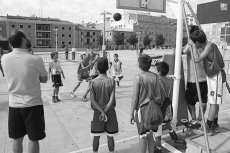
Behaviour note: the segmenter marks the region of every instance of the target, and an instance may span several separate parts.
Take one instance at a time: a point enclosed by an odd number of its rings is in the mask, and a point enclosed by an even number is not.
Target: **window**
[[[65,34],[62,34],[62,37],[65,37]]]
[[[62,41],[62,45],[66,44],[64,43],[66,42]]]
[[[110,35],[111,37],[111,33],[110,31]]]
[[[64,28],[66,27],[62,27],[62,30],[66,29]]]
[[[15,25],[12,25],[12,28],[15,28]]]
[[[87,36],[90,36],[90,32],[87,32]]]
[[[31,27],[31,25],[28,25],[29,30]]]
[[[95,35],[95,32],[93,32],[93,35]]]
[[[83,31],[81,31],[81,35],[83,35]]]
[[[55,29],[58,29],[58,27],[55,27]]]
[[[37,30],[41,30],[43,28],[41,26],[37,26]]]
[[[69,34],[69,37],[71,37],[71,34]]]
[[[91,43],[90,42],[90,39],[87,39],[87,44]]]
[[[70,40],[69,45],[71,45],[71,41]]]
[[[69,30],[71,30],[71,27],[69,27]]]
[[[23,27],[23,25],[20,25],[21,30]]]
[[[93,39],[93,42],[95,42],[95,39]]]

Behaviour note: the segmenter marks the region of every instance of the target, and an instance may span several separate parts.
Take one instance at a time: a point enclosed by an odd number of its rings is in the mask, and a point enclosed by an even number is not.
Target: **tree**
[[[135,34],[131,34],[127,40],[128,43],[133,46],[138,43],[138,39],[136,34],[134,33]]]
[[[151,42],[153,39],[154,38],[151,38],[149,34],[146,34],[144,37],[143,41],[144,47],[149,46]]]
[[[187,37],[183,37],[182,44],[183,48],[188,42],[188,38]]]
[[[165,42],[165,37],[164,39],[163,35],[159,34],[157,36],[156,34],[156,39],[155,40],[156,46],[159,46],[164,44]]]
[[[96,42],[97,40],[97,45],[100,46],[104,45],[103,44],[103,36],[100,35],[98,36]]]
[[[119,45],[117,46],[122,45],[124,44],[124,39],[125,39],[123,34],[118,32],[115,32],[114,35],[114,39],[115,45]]]

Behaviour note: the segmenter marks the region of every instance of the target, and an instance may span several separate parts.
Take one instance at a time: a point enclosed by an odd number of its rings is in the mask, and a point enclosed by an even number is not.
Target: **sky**
[[[82,21],[86,22],[94,22],[102,20],[103,16],[99,14],[105,10],[110,12],[113,14],[118,12],[122,14],[125,12],[120,9],[116,9],[116,0],[0,0],[0,15],[5,16],[6,14],[11,15],[30,16],[34,15],[39,17],[43,17],[58,18],[64,20],[70,21],[76,23],[82,23]],[[164,15],[170,18],[176,18],[172,11],[168,3],[166,5],[166,14],[154,13],[150,14],[157,16]],[[189,0],[190,4],[196,14],[197,4],[206,3],[204,2],[216,1],[214,0]],[[111,15],[107,17],[112,17]]]

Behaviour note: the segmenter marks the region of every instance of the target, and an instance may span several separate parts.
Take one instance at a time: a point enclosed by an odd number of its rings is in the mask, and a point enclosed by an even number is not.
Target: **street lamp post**
[[[105,10],[99,15],[103,15],[103,46],[102,44],[103,57],[105,56],[106,45],[105,44],[105,19],[106,21],[105,17],[106,19],[106,14],[109,15],[113,15],[109,12],[106,12]]]
[[[57,51],[57,33],[58,29],[56,28],[52,30],[56,31],[55,32],[56,38],[55,36],[56,40],[56,44],[55,42],[56,46],[56,53]]]

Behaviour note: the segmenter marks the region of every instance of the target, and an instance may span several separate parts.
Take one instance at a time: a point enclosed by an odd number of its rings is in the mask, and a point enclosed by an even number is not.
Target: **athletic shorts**
[[[9,137],[13,139],[17,139],[22,137],[26,135],[27,134],[30,140],[33,141],[38,141],[43,139],[46,137],[45,130],[45,125],[44,114],[43,105],[40,105],[31,107],[23,108],[17,108],[9,107],[9,111],[8,124]]]
[[[222,72],[220,71],[219,73],[211,77],[207,77],[208,91],[208,100],[209,104],[219,104],[217,105],[225,103],[226,97],[226,82],[223,83],[222,80]]]
[[[187,82],[186,96],[187,102],[190,105],[195,106],[198,101],[199,101],[198,96],[196,85],[196,83],[193,83]],[[199,82],[200,89],[202,101],[202,103],[207,103],[208,95],[207,97],[208,92],[208,88],[206,80],[205,82]]]
[[[112,137],[118,134],[118,123],[116,113],[114,108],[112,108],[106,113],[107,117],[107,122],[101,121],[100,122],[99,117],[101,114],[98,110],[94,110],[93,121],[91,121],[91,134],[94,136],[100,136],[104,134],[106,134],[111,137]]]
[[[162,136],[162,128],[163,124],[162,124],[158,126],[158,128],[157,132],[153,132],[154,136],[157,137]]]
[[[138,114],[136,111],[135,115],[135,119],[137,127],[138,133],[140,138],[143,138],[147,136],[147,134],[150,134],[152,132],[157,132],[158,128],[157,126],[156,129],[153,129],[149,130],[145,129],[144,125],[141,121],[140,123],[138,119]]]
[[[53,84],[53,87],[58,87],[63,86],[62,80],[61,79],[61,75],[59,74],[54,74],[56,75],[51,75]]]

